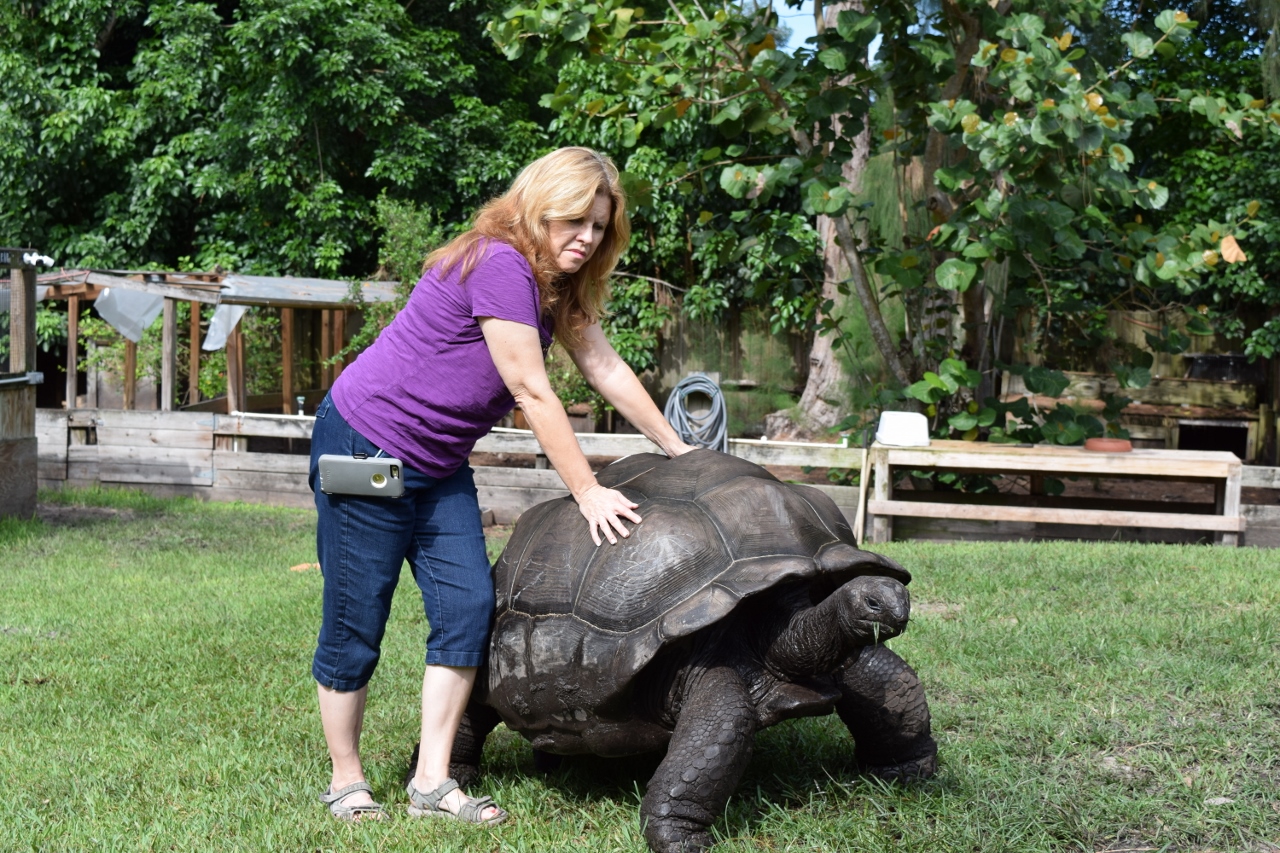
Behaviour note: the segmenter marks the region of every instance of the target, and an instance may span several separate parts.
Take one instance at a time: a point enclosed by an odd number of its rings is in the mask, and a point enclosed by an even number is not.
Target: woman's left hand
[[[623,522],[623,518],[638,524],[642,519],[634,510],[638,505],[627,498],[621,492],[596,484],[583,493],[577,500],[580,511],[587,521],[592,539],[596,547],[601,544],[600,532],[604,534],[610,544],[618,544],[615,532],[624,538],[629,537],[630,531]]]

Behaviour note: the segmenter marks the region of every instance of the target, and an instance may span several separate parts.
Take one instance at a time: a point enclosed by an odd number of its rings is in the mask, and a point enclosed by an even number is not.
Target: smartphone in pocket
[[[320,491],[325,494],[339,494],[395,498],[403,494],[404,487],[402,463],[398,459],[384,456],[373,457],[324,454],[318,458]]]

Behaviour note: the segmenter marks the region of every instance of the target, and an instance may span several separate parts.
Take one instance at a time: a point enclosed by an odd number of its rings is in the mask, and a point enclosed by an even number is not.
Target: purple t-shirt
[[[542,316],[536,280],[526,259],[510,245],[491,240],[485,245],[485,256],[463,283],[459,285],[460,264],[442,278],[434,267],[417,284],[406,305],[369,348],[343,371],[331,390],[332,401],[345,420],[363,436],[414,469],[434,477],[447,477],[463,465],[477,440],[514,408],[514,401],[498,373],[478,323],[478,317],[492,317],[537,327],[544,353],[552,342],[552,318]]]

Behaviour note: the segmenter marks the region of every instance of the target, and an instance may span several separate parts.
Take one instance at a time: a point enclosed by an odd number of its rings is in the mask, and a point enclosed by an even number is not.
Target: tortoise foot
[[[860,764],[860,771],[886,781],[895,781],[908,782],[930,778],[936,774],[937,768],[936,745],[932,751],[911,759],[892,764]]]
[[[700,853],[712,846],[712,839],[706,827],[689,822],[676,820],[658,820],[650,819],[645,825],[644,834],[650,850],[656,853]]]

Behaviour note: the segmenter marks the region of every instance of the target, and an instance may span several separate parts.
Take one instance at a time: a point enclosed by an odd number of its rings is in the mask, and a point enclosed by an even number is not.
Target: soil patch
[[[58,527],[79,527],[112,521],[126,521],[134,519],[137,514],[135,510],[118,508],[37,503],[36,517],[48,525]]]

